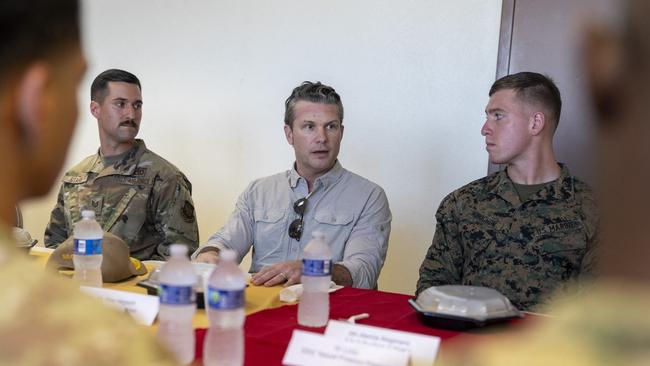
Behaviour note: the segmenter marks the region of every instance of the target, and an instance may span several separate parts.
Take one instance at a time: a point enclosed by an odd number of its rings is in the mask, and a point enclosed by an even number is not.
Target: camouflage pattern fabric
[[[173,358],[158,344],[150,331],[138,325],[127,315],[107,308],[99,301],[82,294],[72,281],[48,274],[24,253],[17,250],[5,227],[0,227],[0,277],[1,281],[0,302],[2,306],[0,317],[0,365],[64,365],[68,366],[85,365],[175,365]]]
[[[582,296],[556,299],[544,312],[549,312],[555,317],[534,319],[533,323],[523,331],[491,335],[476,342],[467,342],[460,338],[457,344],[441,353],[441,358],[436,361],[436,366],[519,366],[523,365],[544,366],[596,366],[647,365],[650,358],[650,318],[647,313],[650,306],[650,297],[647,284],[641,285],[629,281],[600,283],[592,287],[589,293]]]
[[[198,229],[193,202],[191,196],[191,182],[173,165],[154,153],[148,150],[142,140],[136,140],[135,146],[123,155],[121,159],[106,167],[99,153],[88,157],[64,175],[56,204],[45,232],[44,238],[46,247],[56,247],[72,235],[74,223],[81,219],[81,209],[91,209],[95,211],[96,218],[104,230],[120,237],[129,245],[132,257],[142,260],[164,260],[169,255],[168,248],[171,243],[183,243],[188,245],[190,253],[198,248]]]
[[[525,202],[521,202],[515,189],[505,170],[475,181],[453,192],[443,200],[436,214],[437,225],[433,241],[420,268],[420,277],[417,284],[417,294],[431,286],[454,284],[484,286],[494,288],[503,293],[519,309],[531,309],[549,297],[553,291],[561,289],[571,282],[584,279],[594,266],[594,251],[598,242],[598,220],[593,193],[587,184],[570,175],[568,169],[562,165],[561,176],[555,181],[551,182],[529,197]]]

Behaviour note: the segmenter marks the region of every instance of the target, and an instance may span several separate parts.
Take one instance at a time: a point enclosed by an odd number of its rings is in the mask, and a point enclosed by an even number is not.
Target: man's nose
[[[327,135],[326,131],[324,127],[320,128],[318,128],[316,129],[317,137],[317,141],[319,142],[323,142],[323,143],[327,141]]]
[[[487,118],[483,125],[481,129],[481,135],[484,136],[485,136],[491,133],[492,132],[489,126]]]
[[[134,121],[137,112],[136,107],[132,105],[128,105],[125,109],[125,117],[129,118],[127,119],[133,119]]]

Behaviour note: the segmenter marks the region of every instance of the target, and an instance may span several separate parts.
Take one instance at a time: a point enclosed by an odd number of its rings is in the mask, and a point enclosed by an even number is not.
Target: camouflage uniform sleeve
[[[159,257],[154,259],[166,259],[169,255],[169,246],[174,243],[182,243],[188,245],[188,253],[194,252],[198,247],[199,238],[198,229],[194,205],[191,195],[191,183],[181,172],[169,178],[163,179],[157,176],[153,187],[154,195],[151,209],[155,219],[155,228],[165,239],[157,245],[155,257]]]
[[[63,190],[63,186],[62,184],[57,197],[57,202],[51,213],[51,217],[44,234],[44,242],[46,247],[51,248],[55,248],[69,237],[72,233],[72,228],[69,228],[66,223]]]
[[[434,237],[420,268],[419,273],[419,279],[417,284],[416,295],[432,286],[451,284],[460,284],[462,279],[461,273],[462,269],[462,245],[460,235],[458,228],[458,217],[456,207],[456,199],[452,193],[444,199],[437,211],[436,216],[437,222]]]

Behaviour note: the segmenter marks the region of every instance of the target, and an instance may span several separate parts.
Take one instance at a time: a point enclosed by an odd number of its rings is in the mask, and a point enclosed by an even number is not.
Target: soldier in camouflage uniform
[[[142,114],[141,109],[142,104],[139,79],[124,70],[106,70],[96,78],[91,89],[91,111],[98,120],[101,146],[97,153],[88,157],[71,169],[64,175],[56,204],[45,232],[45,244],[49,247],[56,247],[72,234],[73,224],[80,219],[82,209],[94,209],[98,221],[104,230],[121,237],[130,247],[132,256],[141,260],[164,260],[169,255],[168,248],[171,243],[185,243],[191,252],[198,247],[198,229],[191,194],[191,185],[185,175],[169,162],[146,148],[144,141],[135,138],[138,131]]]
[[[505,77],[495,82],[490,91],[490,101],[486,109],[487,120],[482,130],[492,164],[506,164],[506,169],[470,183],[447,196],[442,202],[436,214],[437,224],[433,241],[420,268],[420,277],[417,284],[417,294],[431,286],[453,284],[487,286],[502,292],[519,309],[529,309],[544,301],[554,291],[590,272],[597,240],[597,215],[592,191],[587,184],[570,175],[568,168],[556,162],[552,148],[552,138],[559,119],[561,104],[559,91],[550,79],[537,73],[520,73]]]
[[[35,261],[16,249],[7,224],[14,222],[16,203],[20,200],[44,195],[49,191],[62,165],[77,116],[76,91],[85,69],[85,60],[80,49],[77,0],[3,0],[0,6],[0,118],[0,165],[4,169],[0,185],[0,297],[0,365],[18,366],[23,365],[175,365],[174,360],[156,341],[152,333],[136,324],[127,315],[105,307],[100,301],[83,294],[71,280],[47,273]]]
[[[554,301],[543,311],[552,313],[553,317],[536,319],[523,330],[483,338],[472,344],[470,340],[458,340],[456,348],[447,348],[436,362],[436,366],[514,366],[529,365],[578,366],[617,366],[648,365],[650,358],[650,267],[647,262],[650,257],[650,217],[647,210],[650,205],[648,143],[650,136],[647,109],[650,92],[650,24],[647,19],[650,9],[650,2],[643,0],[631,0],[614,3],[627,13],[627,17],[590,29],[584,45],[587,75],[592,76],[590,81],[598,118],[599,182],[602,192],[599,204],[602,210],[602,243],[599,249],[598,276],[589,291]],[[613,24],[619,28],[610,30]]]

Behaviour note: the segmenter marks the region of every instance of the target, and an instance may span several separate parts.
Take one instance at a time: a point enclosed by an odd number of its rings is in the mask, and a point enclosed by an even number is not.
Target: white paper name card
[[[432,336],[425,335],[377,327],[330,320],[325,331],[326,338],[333,338],[342,341],[351,346],[367,346],[385,349],[396,350],[406,352],[410,355],[410,366],[431,366],[436,358],[440,343],[440,338]]]
[[[159,309],[159,298],[156,296],[146,295],[122,291],[100,288],[81,286],[81,290],[92,296],[101,299],[106,305],[128,313],[139,323],[145,325],[152,325]]]
[[[373,347],[355,344],[356,345],[347,344],[341,340],[324,336],[320,334],[298,330],[294,330],[292,337],[283,359],[283,365],[300,366],[408,366],[408,353],[387,349],[381,349]]]

